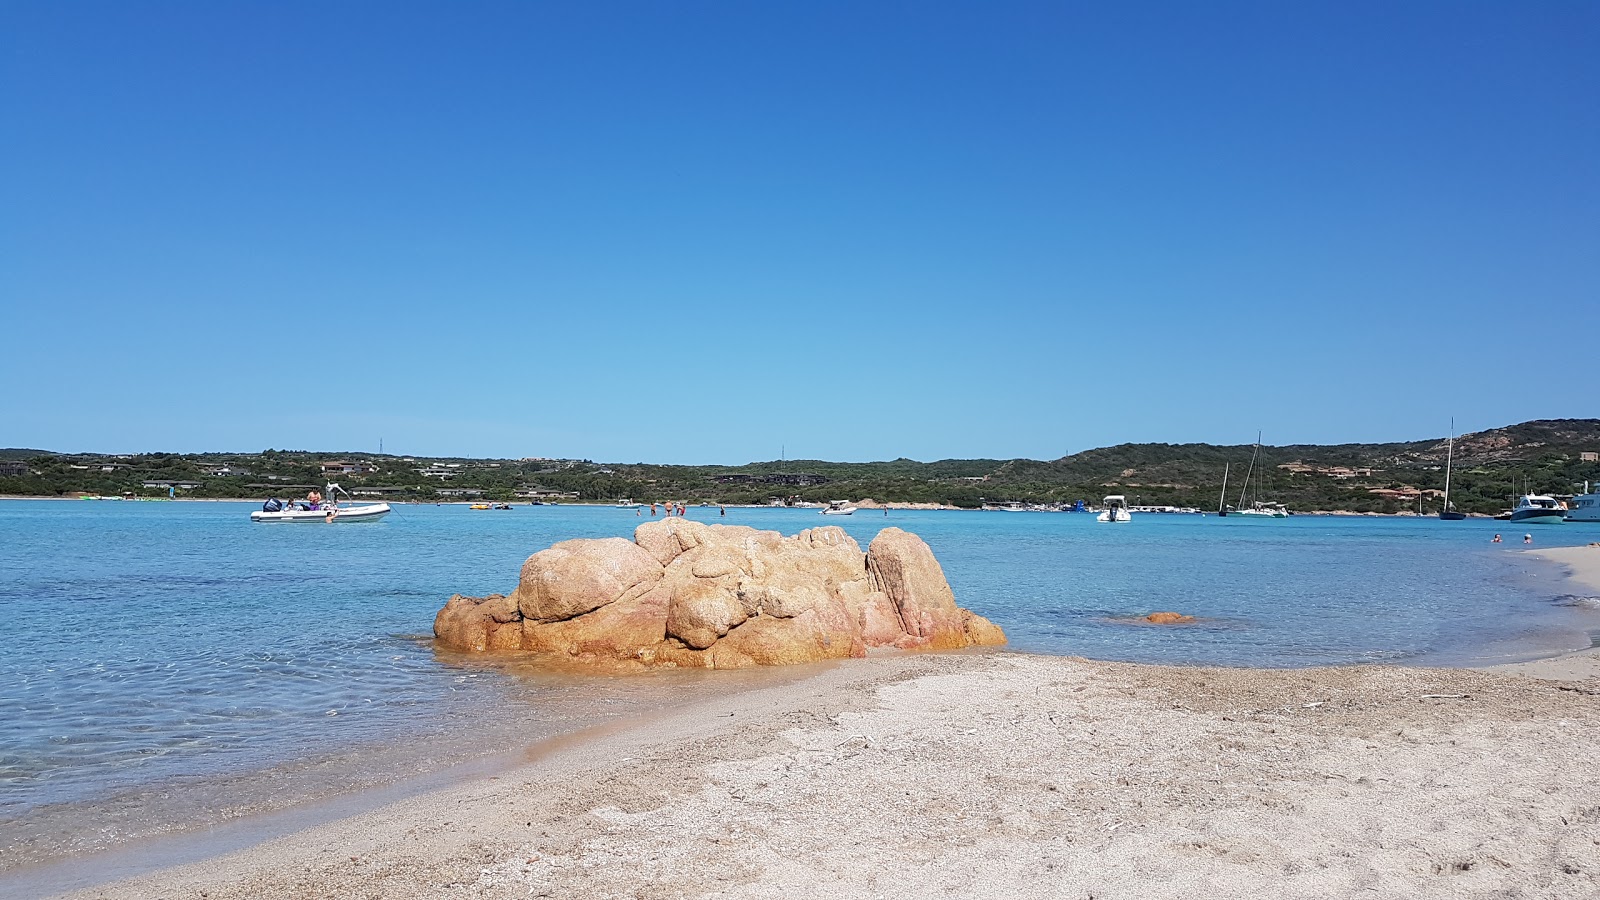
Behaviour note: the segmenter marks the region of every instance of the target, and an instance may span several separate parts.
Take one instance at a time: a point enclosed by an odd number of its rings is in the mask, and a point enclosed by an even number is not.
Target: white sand
[[[885,657],[814,669],[806,677],[540,745],[499,776],[429,793],[216,858],[81,892],[75,897],[246,898],[526,897],[735,898],[950,896],[1144,898],[1237,897],[1417,897],[1592,898],[1600,895],[1600,657],[1587,653],[1482,671],[1372,667],[1307,670],[1207,669],[1127,665],[999,652]],[[1600,590],[1600,547],[1531,551],[1569,568],[1575,590]]]
[[[739,694],[614,732],[555,745],[500,777],[403,801],[378,811],[313,828],[235,854],[82,893],[94,897],[836,897],[975,896],[1138,898],[1191,897],[1600,897],[1600,683],[1562,683],[1497,673],[1369,667],[1296,671],[1184,669],[993,653],[881,658],[827,668],[798,683]]]

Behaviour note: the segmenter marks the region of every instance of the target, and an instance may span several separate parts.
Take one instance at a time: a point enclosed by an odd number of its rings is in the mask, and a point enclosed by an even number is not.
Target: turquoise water
[[[255,526],[247,504],[0,501],[0,608],[11,632],[0,660],[0,821],[47,804],[86,803],[151,784],[219,777],[352,746],[421,745],[472,729],[511,697],[529,720],[560,715],[582,721],[581,699],[633,690],[615,679],[532,681],[434,652],[430,640],[433,615],[450,594],[510,590],[525,556],[559,539],[629,534],[644,519],[615,508],[522,507],[509,511],[471,511],[462,506],[402,506],[379,524]],[[1500,522],[1303,517],[1274,522],[1243,522],[1212,517],[1139,515],[1131,525],[1101,525],[1085,514],[904,512],[821,518],[813,510],[698,509],[689,517],[793,532],[822,524],[841,525],[864,544],[888,524],[918,532],[934,547],[961,602],[1004,626],[1016,650],[1145,662],[1279,666],[1390,662],[1458,663],[1586,647],[1600,619],[1591,599],[1569,597],[1558,576],[1520,553],[1520,537]],[[1538,542],[1551,545],[1600,540],[1600,525],[1535,528]],[[1195,627],[1161,628],[1129,624],[1127,619],[1167,608],[1203,618]],[[1495,531],[1507,534],[1507,545],[1488,543]]]

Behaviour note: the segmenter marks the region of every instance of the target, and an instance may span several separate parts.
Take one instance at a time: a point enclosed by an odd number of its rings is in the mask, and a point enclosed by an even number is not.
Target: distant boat
[[[1126,523],[1131,522],[1131,515],[1124,495],[1109,495],[1103,499],[1102,504],[1104,508],[1097,517],[1097,521],[1103,523]]]
[[[1227,490],[1227,484],[1230,466],[1230,463],[1225,462],[1225,469],[1223,482],[1221,491],[1219,495],[1219,503],[1217,513],[1219,517],[1225,517],[1227,514],[1227,508],[1225,501]]]
[[[474,503],[469,506],[469,509],[474,510],[488,510],[492,508],[490,504],[481,502],[477,503]]]
[[[1600,522],[1600,492],[1590,492],[1590,486],[1586,481],[1584,493],[1575,496],[1569,504],[1565,515],[1566,521],[1583,522]]]
[[[1255,501],[1250,507],[1233,509],[1227,514],[1231,517],[1262,518],[1286,518],[1291,514],[1282,503],[1262,501]]]
[[[847,501],[839,500],[829,502],[827,507],[821,510],[821,514],[826,515],[851,515],[858,509]]]
[[[1250,486],[1250,478],[1254,471],[1261,444],[1259,431],[1258,436],[1240,493],[1239,504],[1235,508],[1219,510],[1219,515],[1249,519],[1270,519],[1287,518],[1290,514],[1286,507],[1281,503],[1269,501],[1260,501],[1259,496],[1260,477],[1257,481],[1257,497],[1246,507],[1245,502]]]
[[[1528,524],[1559,524],[1565,521],[1567,512],[1555,498],[1548,495],[1538,495],[1526,494],[1521,496],[1510,516],[1510,521]]]
[[[1449,442],[1447,446],[1447,456],[1446,477],[1443,504],[1438,515],[1439,520],[1452,521],[1465,520],[1465,514],[1454,510],[1450,501],[1451,474],[1453,459],[1453,419],[1452,417]]]

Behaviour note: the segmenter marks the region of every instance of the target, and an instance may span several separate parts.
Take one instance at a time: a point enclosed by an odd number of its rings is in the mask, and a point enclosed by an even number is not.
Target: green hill
[[[1136,504],[1216,508],[1226,466],[1230,473],[1230,503],[1234,503],[1254,448],[1248,445],[1142,443],[1092,449],[1051,461],[989,459],[848,463],[808,460],[754,462],[739,466],[679,466],[544,459],[490,460],[277,450],[249,453],[98,455],[19,449],[0,450],[0,493],[55,496],[83,493],[165,495],[171,482],[186,496],[284,497],[331,477],[350,489],[398,500],[431,500],[461,497],[508,499],[535,492],[549,499],[607,502],[623,499],[764,504],[774,498],[795,498],[809,502],[840,499],[936,503],[975,507],[987,502],[1072,502],[1121,492]],[[1297,511],[1401,512],[1438,510],[1447,443],[1442,437],[1423,441],[1362,444],[1262,446],[1251,477],[1262,498],[1280,501]],[[1600,419],[1539,420],[1457,437],[1451,499],[1465,512],[1492,513],[1506,508],[1524,484],[1533,491],[1570,495],[1586,481],[1600,483]],[[324,462],[357,463],[376,470],[324,474]]]

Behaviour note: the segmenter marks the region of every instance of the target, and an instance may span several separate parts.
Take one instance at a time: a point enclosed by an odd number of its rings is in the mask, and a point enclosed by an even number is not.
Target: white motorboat
[[[821,514],[826,515],[851,515],[858,509],[846,501],[838,500],[829,502],[827,507],[821,510]]]
[[[1569,502],[1565,517],[1568,522],[1595,522],[1600,521],[1600,492],[1591,492],[1589,484],[1585,483],[1585,493],[1577,495]]]
[[[250,516],[252,522],[271,523],[320,523],[377,521],[392,510],[386,502],[359,504],[351,502],[339,503],[336,499],[336,494],[343,493],[348,499],[350,495],[337,484],[329,482],[326,486],[328,500],[314,509],[295,503],[284,504],[280,501],[268,501],[261,510],[253,511]]]
[[[1097,521],[1103,523],[1126,523],[1131,522],[1131,515],[1124,495],[1109,495],[1104,498],[1102,502],[1103,509],[1097,517]]]
[[[1528,524],[1559,524],[1565,521],[1567,511],[1555,498],[1548,495],[1538,495],[1526,494],[1521,496],[1510,517],[1510,521]]]

